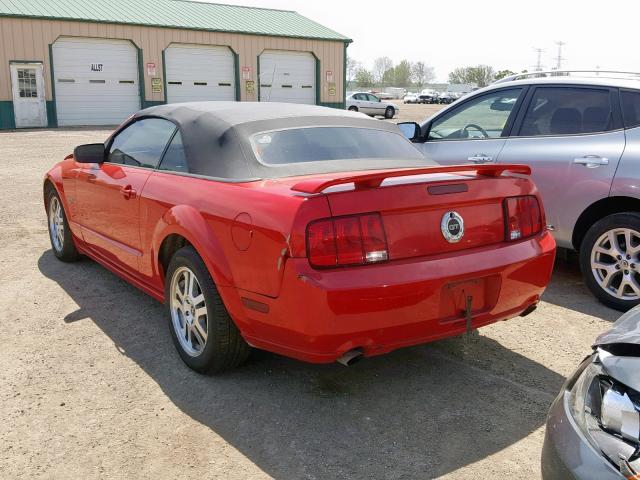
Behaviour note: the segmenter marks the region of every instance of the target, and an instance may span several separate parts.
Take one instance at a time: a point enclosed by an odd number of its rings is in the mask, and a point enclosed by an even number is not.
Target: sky
[[[538,0],[534,2],[478,0],[472,1],[463,0],[435,2],[412,0],[377,1],[351,0],[216,0],[223,3],[293,10],[354,40],[348,49],[348,54],[370,69],[376,57],[388,56],[396,63],[403,59],[422,61],[434,67],[437,81],[446,81],[449,72],[459,66],[487,64],[498,70],[507,69],[518,72],[524,69],[532,70],[537,60],[536,48],[542,48],[542,65],[548,69],[556,66],[557,46],[555,41],[564,41],[562,68],[614,70],[640,72],[640,2],[636,0],[625,1],[613,0],[606,1]]]

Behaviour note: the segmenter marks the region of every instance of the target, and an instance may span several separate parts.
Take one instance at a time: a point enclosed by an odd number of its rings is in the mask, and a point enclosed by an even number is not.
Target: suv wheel
[[[620,213],[608,216],[595,223],[587,232],[582,242],[580,250],[580,266],[587,285],[592,292],[601,302],[610,307],[621,311],[625,311],[640,303],[640,215],[633,213]]]

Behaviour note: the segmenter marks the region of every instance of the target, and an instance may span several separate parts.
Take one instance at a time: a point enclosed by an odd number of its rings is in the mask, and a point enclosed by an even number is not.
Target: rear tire
[[[391,119],[394,117],[395,113],[395,109],[392,107],[387,107],[385,111],[385,115],[384,115],[386,119]]]
[[[75,246],[72,233],[65,213],[63,204],[56,190],[51,186],[47,186],[45,191],[49,237],[54,255],[60,260],[66,262],[72,262],[78,260],[79,253]]]
[[[595,223],[587,232],[581,244],[579,253],[580,267],[587,286],[598,300],[609,307],[622,311],[626,311],[640,303],[640,215],[633,212],[626,212],[609,215]]]
[[[246,361],[250,352],[250,347],[244,340],[227,311],[205,264],[192,246],[186,246],[176,252],[170,262],[165,279],[165,302],[168,313],[169,328],[175,346],[184,363],[192,369],[200,373],[217,373],[237,367]]]
[[[358,112],[358,107],[354,106],[350,106],[348,109],[349,111]]]

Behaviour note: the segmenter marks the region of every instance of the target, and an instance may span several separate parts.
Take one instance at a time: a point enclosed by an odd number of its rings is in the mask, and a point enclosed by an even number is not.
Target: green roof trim
[[[0,0],[0,17],[17,17],[109,23],[224,32],[297,38],[341,41],[349,44],[352,40],[293,11],[241,6],[185,0]]]

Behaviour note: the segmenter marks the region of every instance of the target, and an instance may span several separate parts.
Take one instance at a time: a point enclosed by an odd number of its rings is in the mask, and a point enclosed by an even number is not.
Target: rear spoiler
[[[436,166],[420,168],[383,171],[372,173],[359,174],[343,177],[331,179],[316,178],[303,181],[295,184],[291,189],[295,191],[311,194],[321,193],[326,188],[337,185],[350,183],[354,183],[356,189],[375,188],[379,187],[385,179],[395,177],[401,177],[426,174],[474,172],[478,175],[493,177],[498,177],[504,172],[508,172],[529,175],[531,174],[530,166],[514,164],[481,164],[479,165],[468,165]]]

